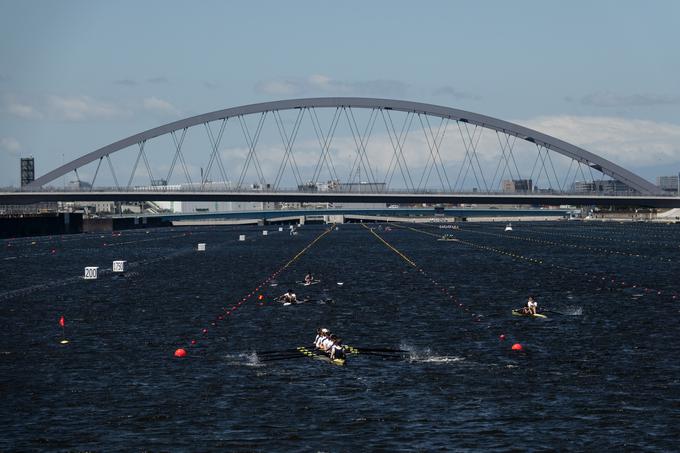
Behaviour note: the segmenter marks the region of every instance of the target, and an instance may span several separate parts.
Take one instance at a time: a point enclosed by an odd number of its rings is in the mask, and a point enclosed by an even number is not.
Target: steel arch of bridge
[[[85,165],[136,144],[142,146],[147,140],[163,135],[185,130],[191,127],[233,117],[276,111],[311,108],[358,108],[390,110],[432,116],[470,124],[519,138],[563,155],[588,166],[623,183],[642,194],[660,194],[660,189],[649,181],[610,161],[584,149],[538,131],[499,119],[475,113],[443,106],[399,100],[350,97],[325,97],[284,100],[240,106],[207,113],[175,121],[125,138],[84,155],[49,172],[33,181],[27,188],[38,188]]]

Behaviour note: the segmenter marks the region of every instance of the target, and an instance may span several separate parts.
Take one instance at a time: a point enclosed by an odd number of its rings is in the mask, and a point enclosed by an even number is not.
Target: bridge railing
[[[290,193],[313,194],[409,194],[442,195],[452,194],[459,195],[488,195],[492,196],[533,195],[584,195],[619,196],[623,197],[640,196],[638,192],[632,190],[628,191],[597,190],[591,191],[561,191],[550,189],[542,189],[531,191],[516,191],[512,192],[500,191],[482,191],[474,190],[449,192],[440,190],[428,189],[381,188],[380,190],[357,189],[342,190],[338,189],[326,190],[311,190],[307,189],[301,190],[297,187],[280,187],[276,189],[268,187],[244,188],[231,187],[225,184],[211,184],[203,187],[171,186],[151,186],[124,188],[120,187],[73,188],[63,187],[45,187],[28,189],[12,187],[0,189],[0,191],[8,193],[26,192],[35,193],[72,193],[76,192],[89,193],[123,193],[137,192],[141,194],[166,193],[188,193],[213,192],[238,194],[251,193]],[[665,197],[677,197],[678,193],[670,192],[665,192],[654,196]]]

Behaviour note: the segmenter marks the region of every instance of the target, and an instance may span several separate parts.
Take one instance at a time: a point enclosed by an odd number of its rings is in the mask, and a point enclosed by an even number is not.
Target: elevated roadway
[[[119,201],[123,202],[144,201],[225,201],[248,202],[283,202],[333,203],[440,204],[489,204],[512,205],[536,205],[557,206],[561,205],[592,206],[621,206],[663,208],[680,208],[680,197],[656,195],[600,195],[578,194],[511,194],[465,193],[461,194],[445,193],[426,193],[386,192],[378,193],[271,191],[128,191],[25,191],[21,192],[0,192],[0,205],[25,204],[44,202],[93,201]]]

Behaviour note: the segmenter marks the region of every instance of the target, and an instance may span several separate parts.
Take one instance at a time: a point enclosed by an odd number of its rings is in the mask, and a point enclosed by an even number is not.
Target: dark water
[[[0,243],[0,318],[3,324],[0,346],[0,416],[3,422],[0,450],[104,450],[237,451],[592,450],[615,446],[626,451],[677,451],[680,434],[680,255],[680,225],[664,225],[562,222],[515,225],[515,232],[504,233],[502,224],[464,224],[458,232],[430,226],[375,232],[418,265],[414,268],[360,225],[345,225],[325,236],[276,277],[279,286],[262,288],[229,315],[223,315],[325,230],[322,226],[304,226],[297,237],[275,232],[264,238],[256,228],[204,228],[124,232],[120,237],[92,235],[8,240]],[[255,351],[283,349],[310,344],[319,325],[328,326],[355,346],[401,348],[410,351],[398,361],[369,356],[351,357],[344,369],[304,357],[267,363]],[[300,296],[334,300],[284,307],[270,302],[312,269],[323,283],[307,288],[294,286]],[[524,303],[529,293],[538,294],[540,306],[551,310],[546,320],[512,317],[509,310]],[[109,270],[113,259],[126,259],[131,265],[125,278],[106,272],[95,282],[77,278],[88,264]],[[425,233],[451,233],[468,243],[443,242]],[[61,345],[60,315],[65,315],[68,345]],[[178,346],[189,350],[184,360],[172,357]],[[193,250],[198,242],[208,243],[205,254]],[[516,341],[525,347],[521,353],[510,349]],[[239,233],[248,235],[247,242],[237,242]]]

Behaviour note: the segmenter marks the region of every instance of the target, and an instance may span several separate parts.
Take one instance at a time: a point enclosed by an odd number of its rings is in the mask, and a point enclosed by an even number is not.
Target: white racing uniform
[[[321,343],[321,349],[323,349],[325,351],[330,351],[330,349],[333,345],[333,341],[330,338],[326,337]]]

